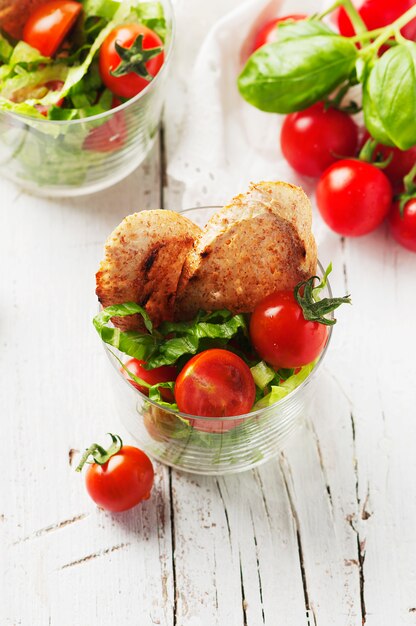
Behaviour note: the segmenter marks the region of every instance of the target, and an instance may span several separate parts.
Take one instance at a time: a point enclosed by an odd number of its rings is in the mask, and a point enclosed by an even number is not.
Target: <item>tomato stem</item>
[[[389,26],[383,29],[379,36],[375,39],[373,43],[366,48],[366,50],[378,50],[389,38],[395,35],[395,33],[411,21],[416,17],[416,5],[415,5],[409,9]]]
[[[416,163],[407,175],[403,179],[404,187],[404,191],[400,195],[398,199],[399,201],[399,209],[400,215],[403,220],[404,216],[404,212],[405,206],[408,201],[416,196]]]
[[[392,151],[384,161],[376,161],[380,156],[376,151],[378,143],[377,141],[370,137],[366,142],[359,153],[358,160],[369,163],[376,167],[380,169],[385,169],[389,165],[393,158],[393,154]]]
[[[329,318],[325,316],[330,313],[343,304],[347,303],[351,304],[351,299],[349,295],[343,297],[333,298],[323,298],[321,301],[318,297],[319,292],[325,287],[328,276],[333,266],[330,264],[320,284],[314,287],[314,280],[319,280],[319,276],[313,276],[307,280],[297,284],[294,289],[294,295],[297,302],[302,309],[305,320],[310,321],[314,321],[324,325],[333,325],[338,321],[334,318]],[[303,294],[300,293],[303,289]]]
[[[366,25],[351,0],[335,0],[337,1],[322,13],[319,14],[318,18],[321,19],[332,12],[339,7],[343,7],[347,13],[357,35],[366,33],[367,29]]]
[[[110,458],[119,452],[123,445],[121,438],[119,436],[108,433],[112,439],[112,443],[108,449],[106,450],[98,444],[94,443],[88,448],[85,451],[76,469],[77,472],[81,472],[84,466],[88,461],[89,457],[92,456],[93,462],[103,466]]]
[[[115,49],[121,60],[120,64],[115,69],[110,72],[112,76],[119,77],[123,76],[132,72],[136,74],[150,82],[154,77],[148,72],[146,64],[149,60],[161,53],[162,49],[161,47],[150,48],[146,49],[143,48],[143,42],[144,36],[141,34],[136,38],[131,47],[125,48],[115,41]]]

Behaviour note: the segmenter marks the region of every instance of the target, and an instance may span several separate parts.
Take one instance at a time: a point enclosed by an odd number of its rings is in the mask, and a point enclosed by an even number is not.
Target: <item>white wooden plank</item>
[[[31,197],[2,182],[2,232],[7,234],[1,248],[3,273],[2,290],[2,365],[8,375],[0,380],[4,436],[1,459],[2,473],[10,478],[2,483],[3,527],[9,547],[5,553],[2,589],[10,586],[14,591],[5,597],[0,609],[0,623],[30,625],[57,624],[61,625],[111,623],[118,620],[125,625],[140,623],[170,626],[173,621],[173,593],[168,469],[159,467],[152,499],[132,512],[113,516],[98,511],[86,496],[82,479],[69,464],[69,451],[97,440],[104,443],[106,431],[122,431],[113,407],[106,360],[91,323],[97,306],[94,294],[94,275],[103,252],[103,241],[125,214],[145,208],[158,208],[160,199],[159,149],[157,145],[146,163],[125,181],[110,190],[88,197],[58,201]]]

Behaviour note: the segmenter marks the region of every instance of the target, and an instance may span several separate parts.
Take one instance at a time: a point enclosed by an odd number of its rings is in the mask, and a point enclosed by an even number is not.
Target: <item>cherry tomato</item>
[[[352,0],[368,29],[372,30],[380,28],[390,24],[400,17],[404,13],[409,9],[414,6],[414,0]],[[341,34],[348,37],[355,35],[355,31],[349,18],[344,8],[340,8],[336,17],[338,23],[338,27]],[[405,26],[401,31],[403,36],[411,40],[416,40],[416,18]]]
[[[86,476],[86,487],[90,496],[98,506],[113,512],[119,512],[127,510],[135,506],[140,502],[149,498],[154,478],[154,472],[152,464],[147,455],[136,447],[128,446],[122,446],[118,452],[109,458],[107,462],[102,465],[95,463],[89,466]]]
[[[144,368],[145,361],[134,358],[125,363],[125,366],[132,374],[151,385],[163,382],[175,381],[177,376],[177,370],[175,366],[163,366],[149,370]],[[140,385],[130,378],[128,373],[121,367],[121,372],[126,379],[136,388],[144,394],[148,396],[148,389],[145,387]],[[168,402],[173,401],[173,393],[168,389],[162,389],[160,390],[163,398]]]
[[[271,43],[277,40],[278,33],[277,28],[278,24],[287,21],[297,21],[302,20],[307,18],[307,15],[303,14],[292,14],[271,20],[264,25],[257,33],[254,40],[252,51],[253,52],[262,46],[266,44]]]
[[[283,368],[296,368],[310,363],[316,359],[322,351],[327,341],[327,327],[321,323],[308,321],[304,317],[302,309],[295,299],[293,291],[288,290],[274,293],[268,296],[258,303],[253,312],[250,322],[250,337],[254,347],[261,358],[276,369]]]
[[[131,71],[121,76],[115,76],[111,73],[118,68],[122,61],[115,47],[115,43],[124,48],[130,49],[136,41],[139,35],[143,35],[143,48],[145,51],[153,48],[163,47],[163,43],[156,33],[143,25],[133,23],[115,27],[109,34],[100,48],[99,61],[100,74],[103,82],[112,93],[120,97],[126,98],[130,98],[141,92],[149,83],[149,80]],[[156,76],[162,66],[164,59],[163,50],[161,52],[144,63],[146,69],[151,77]]]
[[[255,383],[249,368],[240,357],[233,353],[222,349],[211,349],[200,353],[191,358],[179,374],[175,384],[175,398],[180,411],[188,414],[206,417],[224,417],[241,415],[251,410],[255,399]],[[201,420],[193,420],[192,425],[200,430],[207,430],[211,432],[218,432],[214,429],[219,425],[211,427],[207,421]],[[229,422],[222,422],[222,430],[228,430],[236,425],[234,420]]]
[[[403,151],[396,147],[385,146],[381,144],[377,144],[374,153],[381,155],[382,160],[387,159],[392,154],[392,159],[387,167],[383,168],[383,172],[389,179],[393,187],[394,191],[398,192],[403,189],[403,179],[410,171],[416,162],[416,146],[413,147],[405,151]],[[362,142],[363,146],[370,136],[370,135],[366,133]]]
[[[282,153],[291,166],[302,175],[318,177],[330,165],[335,162],[341,157],[353,156],[356,151],[358,140],[358,129],[351,116],[332,107],[325,110],[324,103],[320,102],[305,110],[287,115],[282,125],[280,141]]]
[[[125,143],[127,134],[127,130],[124,113],[123,111],[119,111],[101,125],[92,129],[88,134],[84,141],[83,146],[84,149],[98,152],[113,152],[121,148]],[[121,104],[121,101],[114,97],[111,108],[115,108]]]
[[[30,16],[23,29],[23,40],[28,44],[39,51],[43,56],[52,57],[57,50],[74,24],[82,10],[82,3],[72,0],[52,0],[52,1],[42,5],[35,10]]]
[[[399,201],[395,202],[392,207],[388,217],[388,221],[389,229],[394,239],[402,246],[416,253],[416,197],[415,197],[408,200],[404,207],[403,216],[401,216],[400,211]]]
[[[330,228],[341,235],[350,236],[360,236],[375,230],[382,222],[388,213],[392,200],[392,189],[389,180],[381,170],[369,163],[352,159],[340,160],[328,168],[321,177],[318,183],[316,193],[317,205],[324,220]]]

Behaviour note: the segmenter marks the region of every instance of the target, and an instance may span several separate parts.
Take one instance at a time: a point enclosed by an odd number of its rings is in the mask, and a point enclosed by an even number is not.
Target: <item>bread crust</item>
[[[231,203],[220,210],[210,219],[185,261],[178,287],[175,305],[175,318],[179,320],[192,319],[199,309],[210,310],[225,308],[235,312],[251,312],[259,301],[272,292],[293,288],[299,282],[308,278],[316,272],[317,256],[316,244],[311,230],[312,212],[308,198],[301,188],[282,182],[263,182],[250,185],[249,191],[234,198]]]
[[[133,214],[125,218],[107,239],[104,258],[96,275],[96,293],[103,307],[128,302],[135,302],[144,307],[156,328],[162,321],[173,319],[177,286],[185,259],[200,231],[199,227],[185,217],[175,212],[166,210],[151,210]],[[134,330],[145,331],[141,316],[136,315],[122,318],[113,318],[113,323],[122,330]]]

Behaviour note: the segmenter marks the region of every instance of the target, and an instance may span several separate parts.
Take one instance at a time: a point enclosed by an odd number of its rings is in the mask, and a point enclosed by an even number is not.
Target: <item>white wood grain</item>
[[[145,164],[125,181],[100,194],[70,201],[33,198],[0,180],[1,265],[0,356],[2,367],[0,381],[2,437],[0,461],[0,524],[2,576],[1,626],[152,626],[308,626],[408,626],[416,623],[415,538],[416,511],[415,408],[415,338],[414,327],[416,258],[391,243],[383,230],[361,240],[345,242],[327,231],[321,243],[321,259],[334,262],[333,288],[338,294],[346,289],[353,294],[354,305],[339,312],[339,322],[322,372],[319,389],[306,424],[277,459],[254,472],[223,478],[192,477],[158,466],[152,499],[127,514],[111,515],[96,509],[85,495],[82,481],[70,464],[70,452],[95,440],[103,441],[106,431],[121,430],[111,394],[111,376],[90,320],[95,311],[94,276],[106,236],[125,214],[142,208],[181,207],[181,189],[163,175],[178,138],[186,95],[186,76],[203,35],[213,21],[238,4],[237,0],[224,0],[201,4],[183,0],[176,2],[180,46],[171,83],[164,134],[165,152],[157,145]]]

